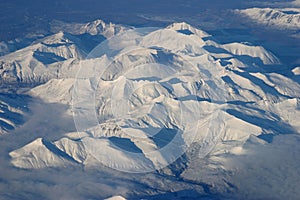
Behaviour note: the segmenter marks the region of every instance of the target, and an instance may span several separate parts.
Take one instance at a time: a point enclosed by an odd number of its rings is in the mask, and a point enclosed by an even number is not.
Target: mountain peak
[[[168,26],[171,27],[178,29],[190,29],[192,26],[189,24],[185,22],[174,22],[176,23],[172,23],[172,24]]]
[[[59,31],[59,32],[44,39],[43,39],[42,43],[47,45],[58,44],[66,44],[71,42],[71,41],[69,36],[70,35],[62,31]]]
[[[85,23],[74,23],[70,24],[65,22],[59,21],[53,21],[51,24],[51,28],[52,32],[57,32],[62,30],[71,34],[76,35],[87,34],[85,33],[92,35],[102,35],[106,37],[110,37],[124,30],[126,28],[125,27],[111,23],[107,23],[100,19],[98,19],[91,22]]]
[[[100,34],[105,36],[106,37],[110,37],[120,32],[124,29],[124,27],[110,23],[106,23],[102,20],[101,19],[97,19],[97,20],[88,23],[83,26],[82,25],[81,32],[83,32],[88,33],[92,35],[98,35]]]
[[[94,29],[94,32],[95,30],[96,32],[95,28],[96,29],[103,31],[107,25],[103,20],[98,19],[96,20],[88,23],[84,26],[89,30],[90,30]]]
[[[191,35],[194,34],[202,38],[205,37],[209,36],[209,34],[201,30],[195,28],[189,24],[185,22],[180,22],[178,23],[174,23],[168,26],[167,29],[169,29],[174,30],[187,35]]]

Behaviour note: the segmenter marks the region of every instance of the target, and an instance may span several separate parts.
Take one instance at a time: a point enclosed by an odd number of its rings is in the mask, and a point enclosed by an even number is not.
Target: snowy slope
[[[2,78],[1,81],[8,83],[41,83],[58,76],[59,70],[61,63],[67,60],[74,60],[78,59],[83,58],[85,54],[71,39],[74,39],[69,35],[62,32],[53,35],[45,38],[41,41],[37,43],[19,50],[10,54],[1,57],[1,69],[0,73]]]
[[[54,145],[49,142],[45,141],[41,138],[39,138],[34,141],[28,144],[21,149],[16,150],[10,153],[10,155],[12,158],[12,163],[16,166],[22,168],[28,168],[35,167],[33,168],[53,167],[57,167],[67,165],[69,161],[67,156],[65,156],[64,152],[60,152]],[[61,157],[56,154],[61,154]]]
[[[29,97],[24,95],[10,94],[0,93],[0,135],[11,132],[12,131],[24,123],[24,121],[23,117],[29,110],[27,106],[28,106]]]
[[[0,71],[1,81],[13,83],[32,83],[37,84],[45,82],[53,78],[68,78],[75,77],[75,72],[78,71],[79,60],[85,57],[95,44],[103,40],[102,35],[96,36],[89,35],[87,38],[82,35],[73,35],[66,32],[60,32],[58,33],[38,40],[32,45],[7,55],[1,57],[1,67]],[[232,62],[240,67],[244,66],[253,65],[253,60],[257,60],[255,64],[259,65],[264,64],[279,64],[278,60],[272,53],[268,52],[262,47],[257,47],[244,44],[235,43],[222,45],[210,40],[205,40],[209,35],[203,31],[198,30],[185,23],[178,23],[170,26],[165,29],[158,30],[149,34],[142,39],[141,46],[146,46],[150,44],[153,46],[160,47],[171,50],[176,53],[189,54],[194,56],[205,55],[210,55],[217,60],[220,55],[222,59]],[[111,32],[111,34],[116,34],[123,31],[120,27],[121,31]],[[103,34],[111,28],[108,28],[108,30],[104,29],[100,31]],[[83,30],[87,30],[89,26],[85,25]],[[98,25],[98,22],[92,22]],[[256,59],[251,60],[252,57]],[[216,53],[220,54],[215,56]],[[104,26],[101,21],[102,26]]]
[[[75,77],[76,73],[78,70],[80,60],[87,56],[88,53],[99,43],[108,38],[127,29],[121,26],[112,24],[107,24],[100,20],[98,20],[85,24],[77,24],[69,25],[71,24],[59,25],[59,32],[49,36],[40,38],[38,37],[33,41],[31,45],[27,46],[24,44],[25,47],[6,55],[0,57],[0,82],[11,83],[23,83],[38,84],[43,83],[53,78],[64,78]],[[3,52],[7,47],[6,43],[3,43]]]
[[[138,172],[161,169],[174,161],[180,156],[192,145],[194,150],[198,152],[198,156],[203,157],[210,153],[220,141],[245,141],[252,135],[264,138],[266,134],[274,134],[299,133],[299,123],[294,118],[299,115],[298,108],[300,89],[299,84],[282,75],[274,73],[265,73],[264,66],[280,65],[280,61],[271,53],[264,48],[241,43],[219,44],[203,31],[196,29],[185,23],[176,23],[162,29],[143,32],[134,29],[129,32],[132,37],[127,37],[126,33],[117,37],[97,48],[106,47],[108,55],[99,54],[81,62],[81,68],[70,68],[70,70],[79,69],[79,78],[54,79],[31,90],[29,94],[40,98],[49,103],[61,103],[74,107],[66,112],[73,113],[77,129],[88,134],[73,134],[71,138],[67,135],[52,144],[78,163],[88,166],[92,166],[101,163],[112,168],[124,171],[133,171]],[[25,163],[24,159],[32,159],[26,153],[14,157],[14,164],[18,161]],[[218,151],[228,151],[239,152],[234,146],[219,147]],[[27,161],[34,164],[17,164],[25,168],[34,168],[43,166]],[[122,49],[114,44],[123,38],[128,38]],[[44,167],[56,165],[59,160],[55,159],[54,163],[46,161]],[[294,110],[294,112],[281,112],[281,110]],[[167,142],[171,144],[160,150]],[[48,151],[47,155],[51,156],[53,152]],[[62,161],[61,155],[56,155]],[[60,38],[56,43],[61,42]],[[101,149],[96,148],[101,145]]]
[[[79,36],[79,38],[83,38],[88,39],[85,43],[91,43],[91,41],[96,42],[102,41],[104,38],[108,38],[121,32],[126,30],[127,28],[123,26],[110,23],[106,23],[101,20],[96,20],[91,22],[85,23],[67,23],[60,21],[55,20],[49,23],[49,27],[50,25],[50,30],[43,34],[30,33],[24,38],[17,38],[12,40],[6,41],[0,41],[0,56],[2,56],[18,50],[26,47],[31,45],[35,41],[43,38],[48,35],[54,34],[60,32],[66,32],[75,35]]]
[[[65,25],[65,31],[39,40],[32,45],[1,58],[2,63],[14,63],[14,65],[2,64],[2,83],[27,82],[38,84],[27,92],[32,98],[42,100],[42,111],[46,112],[56,106],[63,117],[59,118],[61,124],[74,119],[76,129],[63,132],[59,126],[57,133],[53,130],[52,115],[32,113],[34,119],[45,118],[45,122],[39,131],[50,130],[54,134],[32,133],[28,129],[20,127],[10,111],[15,108],[18,113],[21,100],[17,100],[17,105],[11,105],[12,100],[0,99],[2,104],[0,116],[1,127],[8,127],[8,123],[21,132],[25,130],[35,138],[26,144],[12,146],[9,150],[10,161],[13,166],[24,169],[60,169],[74,166],[87,171],[96,169],[100,171],[102,180],[104,172],[116,173],[116,180],[131,180],[131,175],[119,176],[117,171],[134,173],[147,172],[149,180],[135,180],[136,183],[147,187],[172,188],[154,192],[160,194],[167,192],[166,196],[154,195],[152,199],[177,196],[169,191],[179,191],[184,186],[191,188],[202,187],[201,194],[231,194],[234,198],[247,199],[250,192],[256,192],[255,188],[243,182],[244,177],[254,185],[259,185],[259,173],[263,173],[266,184],[272,185],[273,193],[267,194],[260,190],[259,196],[268,199],[276,199],[276,192],[281,184],[279,180],[267,175],[269,167],[276,174],[283,176],[284,172],[283,168],[291,171],[285,178],[293,175],[299,178],[297,169],[291,168],[297,165],[298,148],[293,148],[299,139],[300,127],[299,121],[300,111],[300,86],[297,80],[299,66],[294,68],[292,72],[282,70],[279,74],[272,68],[284,66],[275,55],[262,46],[254,46],[247,42],[237,42],[222,44],[204,31],[197,29],[186,23],[175,23],[163,28],[130,29],[126,32],[121,31],[112,25],[103,25],[102,20],[75,27]],[[84,34],[97,35],[102,31],[110,35],[119,34],[100,44],[89,54],[85,41],[91,42],[90,38],[78,37],[74,34]],[[283,184],[282,193],[278,196],[292,198],[299,193],[296,187],[290,187],[291,193],[287,193],[290,184]],[[63,60],[52,60],[50,64],[43,58],[36,56],[35,52],[41,52],[48,60],[53,55],[63,58]],[[114,190],[115,199],[123,199],[124,193]],[[103,191],[111,184],[112,175],[108,175]],[[190,198],[197,195],[186,190],[183,194]],[[279,167],[280,157],[284,155],[286,163]],[[143,194],[151,195],[152,190],[147,188]],[[162,178],[167,178],[167,182],[160,182]],[[273,159],[277,167],[272,168]],[[179,186],[173,186],[179,180]],[[276,150],[278,145],[282,151]],[[289,72],[294,76],[288,77]],[[290,183],[296,183],[296,179]]]
[[[249,18],[257,23],[275,27],[282,29],[286,29],[287,28],[296,30],[300,28],[300,12],[299,8],[281,8],[283,9],[277,8],[250,8],[248,9],[236,11],[240,14]]]
[[[300,74],[300,67],[295,67],[292,71],[294,75],[299,76]]]
[[[117,34],[126,30],[127,28],[123,27],[125,26],[118,25],[111,23],[106,23],[99,19],[94,21],[86,23],[71,23],[73,24],[63,22],[61,21],[53,21],[51,24],[51,31],[53,32],[57,32],[62,30],[69,33],[76,35],[88,34],[93,35],[102,35],[106,37],[107,38],[111,37]]]
[[[124,197],[120,196],[115,196],[111,197],[104,200],[126,200]]]
[[[2,56],[18,50],[27,46],[31,45],[33,41],[37,40],[37,39],[45,37],[44,35],[32,35],[32,36],[24,38],[18,38],[13,40],[5,41],[1,41],[0,44],[0,56]]]

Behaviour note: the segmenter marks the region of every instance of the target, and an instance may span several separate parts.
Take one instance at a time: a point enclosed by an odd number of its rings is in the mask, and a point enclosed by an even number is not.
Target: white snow
[[[125,31],[127,28],[123,27],[125,26],[118,25],[111,23],[106,23],[99,19],[94,21],[86,23],[71,23],[73,24],[63,22],[61,21],[53,21],[51,24],[51,28],[53,32],[61,31],[62,30],[72,34],[79,35],[86,33],[88,33],[92,35],[102,35],[108,38],[121,32]]]
[[[129,30],[129,36],[125,34],[112,38],[113,43],[108,42],[102,47],[114,49],[120,38],[127,38],[121,49],[116,49],[117,55],[110,54],[97,58],[90,58],[79,63],[75,63],[69,70],[79,69],[77,78],[67,78],[53,79],[44,84],[32,89],[28,94],[41,98],[44,102],[65,104],[74,107],[66,111],[75,117],[76,128],[83,132],[88,131],[88,134],[73,134],[53,142],[57,147],[79,163],[86,165],[94,165],[99,161],[110,167],[126,171],[133,169],[137,171],[149,170],[153,167],[159,169],[176,158],[176,153],[180,153],[193,142],[206,143],[198,150],[203,156],[207,155],[219,141],[244,141],[251,135],[259,135],[265,131],[267,125],[260,124],[259,118],[277,123],[271,114],[266,114],[261,111],[261,107],[268,107],[267,112],[275,112],[286,122],[291,124],[298,130],[298,123],[292,120],[292,113],[285,115],[277,111],[278,107],[293,108],[285,96],[297,98],[299,93],[299,85],[287,77],[274,73],[266,75],[259,73],[247,73],[239,65],[243,65],[249,68],[259,67],[237,57],[245,55],[254,59],[259,58],[263,64],[279,64],[279,60],[271,53],[262,47],[239,43],[219,44],[210,40],[201,40],[209,35],[184,23],[174,23],[166,28],[158,30],[147,30],[145,35],[141,30]],[[175,153],[172,145],[159,152],[159,142],[152,138],[163,128],[174,129],[178,128],[183,131],[181,138],[176,136],[174,142],[180,146]],[[119,138],[118,142],[128,142],[141,152],[134,156],[124,153],[122,149],[117,149],[110,141],[111,137]],[[68,41],[64,36],[63,32],[43,39],[44,43],[64,45]],[[259,102],[270,102],[257,104],[252,107],[244,107],[238,103],[227,104],[226,101]],[[239,147],[233,147],[232,154],[242,154],[245,152]],[[211,53],[207,46],[224,49],[220,53],[216,52]],[[196,98],[206,99],[208,101],[200,101]],[[223,61],[229,62],[224,66]],[[284,100],[287,104],[280,104]],[[97,127],[100,122],[101,128]],[[226,67],[233,70],[226,70]]]
[[[266,182],[284,194],[292,196],[283,190],[289,188],[287,183],[281,190],[279,181],[267,176],[269,170],[288,179],[284,174],[285,169],[290,170],[289,176],[295,173],[294,183],[299,174],[296,168],[298,148],[293,149],[300,132],[299,111],[300,86],[296,79],[299,74],[298,66],[292,70],[294,76],[290,78],[283,74],[265,71],[263,67],[270,67],[281,65],[281,61],[273,54],[263,47],[237,42],[222,44],[212,39],[207,39],[210,35],[185,23],[175,23],[165,28],[157,29],[130,29],[127,35],[121,27],[99,21],[74,26],[65,24],[62,28],[76,34],[103,35],[107,37],[120,33],[99,46],[85,59],[81,60],[86,53],[80,42],[70,34],[62,32],[47,37],[28,47],[2,57],[0,71],[1,81],[40,83],[27,93],[33,98],[38,98],[48,105],[65,105],[67,109],[60,111],[73,116],[78,132],[67,132],[48,142],[45,138],[38,138],[26,145],[10,152],[11,162],[15,167],[30,169],[76,165],[88,168],[92,167],[104,169],[103,166],[124,172],[150,172],[155,171],[159,174],[167,174],[202,183],[212,185],[211,189],[220,192],[240,188],[247,194],[255,191],[254,186],[259,185],[259,176],[262,172]],[[19,111],[15,107],[1,101],[0,114],[0,122],[16,127],[14,121],[4,115],[10,111]],[[51,53],[65,59],[49,63],[45,60],[36,58],[36,53]],[[274,15],[272,10],[251,9],[246,13],[260,13],[259,17],[266,17],[264,12],[269,12]],[[183,165],[167,166],[181,156],[185,152]],[[245,184],[239,188],[242,178],[247,178],[253,186]],[[284,163],[281,170],[280,157],[285,158],[286,163],[293,163],[291,167]],[[109,199],[124,199],[121,195]],[[276,16],[285,18],[285,13]],[[43,123],[45,129],[52,128]],[[272,168],[273,159],[277,167]],[[262,197],[275,197],[271,194]],[[3,108],[8,105],[8,110]],[[240,196],[246,198],[250,196]]]
[[[231,44],[226,44],[222,46],[224,49],[235,55],[246,55],[255,58],[259,58],[263,63],[267,65],[270,64],[279,64],[280,62],[273,54],[267,51],[267,50],[260,46],[250,46],[245,44],[239,43],[229,43]]]
[[[60,166],[62,167],[67,165],[71,163],[67,160],[58,155],[51,151],[45,146],[42,138],[39,138],[34,141],[28,144],[20,149],[18,149],[9,153],[12,159],[12,164],[17,167],[24,168],[37,168],[52,167],[56,167]]]
[[[283,9],[277,8],[248,8],[250,9],[241,10],[237,10],[237,12],[243,15],[248,17],[253,20],[257,23],[265,25],[277,27],[281,29],[286,29],[284,28],[293,29],[299,29],[300,25],[300,9],[298,8],[281,8]]]
[[[126,200],[124,197],[120,196],[115,196],[111,197],[104,200]]]
[[[23,122],[23,117],[26,113],[27,109],[26,104],[27,103],[25,97],[23,100],[23,96],[19,97],[19,96],[16,97],[11,95],[1,94],[0,95],[0,137],[2,134],[6,134],[14,130],[20,126]]]
[[[295,67],[292,71],[294,74],[295,75],[300,75],[300,67]]]

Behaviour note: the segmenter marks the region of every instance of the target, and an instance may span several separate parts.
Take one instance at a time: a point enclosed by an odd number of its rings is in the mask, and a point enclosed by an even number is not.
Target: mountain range
[[[296,141],[300,141],[300,100],[299,67],[289,68],[273,53],[264,47],[241,41],[221,43],[212,35],[200,29],[183,22],[173,23],[166,27],[137,28],[106,23],[100,20],[84,24],[70,24],[57,22],[53,29],[57,33],[38,38],[31,43],[10,53],[6,51],[0,58],[0,136],[9,156],[9,163],[17,169],[24,170],[32,170],[78,168],[85,170],[96,170],[114,174],[115,170],[128,173],[143,173],[154,174],[152,179],[158,180],[160,176],[170,177],[166,182],[160,183],[167,186],[168,182],[178,181],[188,189],[199,186],[196,196],[220,194],[228,190],[228,198],[247,198],[250,193],[256,191],[251,185],[263,184],[258,193],[262,198],[295,197],[300,194],[296,187],[289,186],[297,183],[296,178],[299,174],[297,156],[300,150]],[[270,17],[275,20],[282,15],[269,10],[250,9],[241,12],[251,17],[257,17],[256,13],[260,13],[259,18]],[[266,173],[272,173],[285,176],[290,182],[285,184]],[[270,184],[274,192],[281,187],[282,193],[267,194],[263,192]],[[151,187],[157,182],[134,180],[139,184]],[[290,21],[290,26],[297,27],[299,21],[294,17]],[[286,162],[281,163],[276,154],[285,157]],[[246,178],[250,183],[241,182]],[[5,138],[11,142],[4,143]],[[75,124],[68,126],[73,120]],[[142,196],[138,191],[135,195]],[[25,141],[21,137],[28,137]]]

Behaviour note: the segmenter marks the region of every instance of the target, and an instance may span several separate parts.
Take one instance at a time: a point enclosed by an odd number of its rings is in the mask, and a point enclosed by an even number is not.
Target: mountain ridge
[[[178,183],[178,188],[198,188],[201,195],[222,194],[226,191],[235,197],[241,197],[240,190],[256,191],[246,183],[242,184],[239,176],[247,178],[251,183],[260,184],[260,172],[265,181],[261,188],[267,188],[268,184],[278,188],[283,183],[267,176],[269,168],[275,174],[286,174],[284,170],[293,170],[287,175],[298,173],[297,168],[290,168],[289,163],[296,167],[299,148],[295,145],[299,139],[300,126],[298,118],[299,114],[300,85],[297,81],[298,68],[289,71],[275,55],[262,46],[253,45],[249,42],[220,43],[211,35],[186,23],[182,22],[172,24],[163,28],[129,28],[107,39],[96,31],[79,35],[62,32],[37,40],[33,45],[1,57],[0,74],[2,87],[15,83],[33,101],[28,106],[30,113],[20,108],[27,101],[17,100],[15,105],[11,105],[12,100],[0,99],[0,121],[13,123],[13,130],[4,130],[5,135],[0,136],[3,144],[11,145],[7,149],[9,166],[16,170],[31,172],[53,173],[61,170],[73,176],[72,170],[95,174],[99,173],[105,189],[112,183],[112,179],[125,181],[128,187],[128,181],[142,173],[143,178],[133,180],[138,186],[145,185],[146,193],[158,185],[174,190],[173,183]],[[48,58],[50,50],[55,55],[65,59],[49,61],[36,57],[36,51]],[[68,47],[75,46],[83,54],[68,54]],[[273,154],[284,155],[285,162],[273,167],[273,161],[280,164],[280,158]],[[40,62],[39,70],[34,69],[32,65],[28,65],[31,61]],[[16,120],[9,111],[14,109],[20,114]],[[290,189],[295,193],[284,193],[289,197],[298,194],[294,187]],[[102,26],[102,20],[91,24],[92,27]],[[187,195],[183,191],[183,198],[200,195],[191,193]],[[9,74],[15,81],[2,78]],[[26,121],[18,122],[26,114]],[[10,61],[17,66],[7,65]],[[31,83],[23,88],[23,83]],[[284,190],[288,189],[288,185],[284,185]],[[114,187],[113,194],[117,195]],[[38,101],[38,108],[34,101]]]
[[[221,45],[210,39],[209,35],[202,31],[196,29],[185,23],[175,23],[163,29],[150,31],[143,35],[137,30],[136,38],[128,39],[128,44],[133,46],[123,46],[125,50],[113,49],[116,47],[105,42],[103,46],[119,53],[103,56],[87,58],[78,63],[71,71],[77,69],[80,78],[72,76],[56,78],[31,90],[30,94],[51,103],[62,103],[74,107],[65,113],[73,114],[77,120],[85,116],[83,121],[75,121],[79,127],[83,125],[82,131],[88,131],[90,135],[81,137],[79,133],[75,141],[65,138],[57,140],[52,143],[75,160],[92,166],[95,161],[85,161],[91,154],[101,160],[106,155],[94,150],[89,150],[89,145],[102,144],[104,149],[119,154],[117,146],[111,149],[112,141],[122,144],[132,145],[141,152],[142,163],[136,158],[129,156],[124,160],[124,165],[120,165],[115,159],[119,156],[103,159],[111,167],[120,167],[125,171],[133,169],[132,162],[136,164],[135,170],[148,170],[153,168],[158,170],[176,157],[164,157],[173,149],[172,144],[166,152],[155,153],[163,143],[151,136],[157,134],[161,137],[170,134],[166,139],[182,129],[187,131],[183,138],[176,138],[177,142],[182,145],[182,149],[177,149],[177,153],[185,150],[196,134],[195,141],[213,143],[217,143],[221,140],[231,140],[244,141],[252,135],[259,137],[266,134],[294,133],[299,126],[291,120],[292,116],[282,115],[278,111],[274,116],[277,104],[284,101],[292,108],[296,106],[294,101],[287,101],[293,97],[298,98],[299,90],[298,84],[279,74],[270,73],[266,77],[263,67],[267,65],[278,65],[279,61],[274,55],[263,48],[244,44],[234,43]],[[54,38],[50,36],[46,40],[58,45],[65,45],[64,33],[60,32]],[[191,127],[199,124],[201,130],[206,131],[208,135],[198,135]],[[98,128],[92,118],[95,114],[88,114],[96,110],[96,118],[101,121],[102,128]],[[201,152],[205,155],[213,150],[212,146],[202,147]],[[294,127],[277,128],[278,124],[283,124],[291,122]],[[112,41],[118,41],[118,38],[126,37],[126,33],[112,37]],[[88,101],[91,95],[95,97],[96,105]],[[289,83],[289,87],[280,84],[279,79]],[[195,113],[186,119],[180,118],[182,114],[186,117],[191,112]],[[177,41],[176,43],[169,42],[166,36]],[[35,168],[36,165],[30,166],[25,163],[24,167]],[[267,111],[263,111],[262,107],[270,106]],[[19,158],[15,156],[14,160],[23,159],[21,154]],[[81,113],[81,109],[87,110],[87,114]],[[139,135],[143,140],[134,139]],[[125,114],[131,109],[129,117]],[[248,56],[247,60],[239,56]],[[253,64],[252,60],[261,60]],[[251,72],[252,68],[259,72]],[[98,82],[92,77],[98,77]],[[252,132],[245,133],[246,129]],[[74,92],[77,87],[78,93]],[[86,66],[93,68],[82,68]]]

